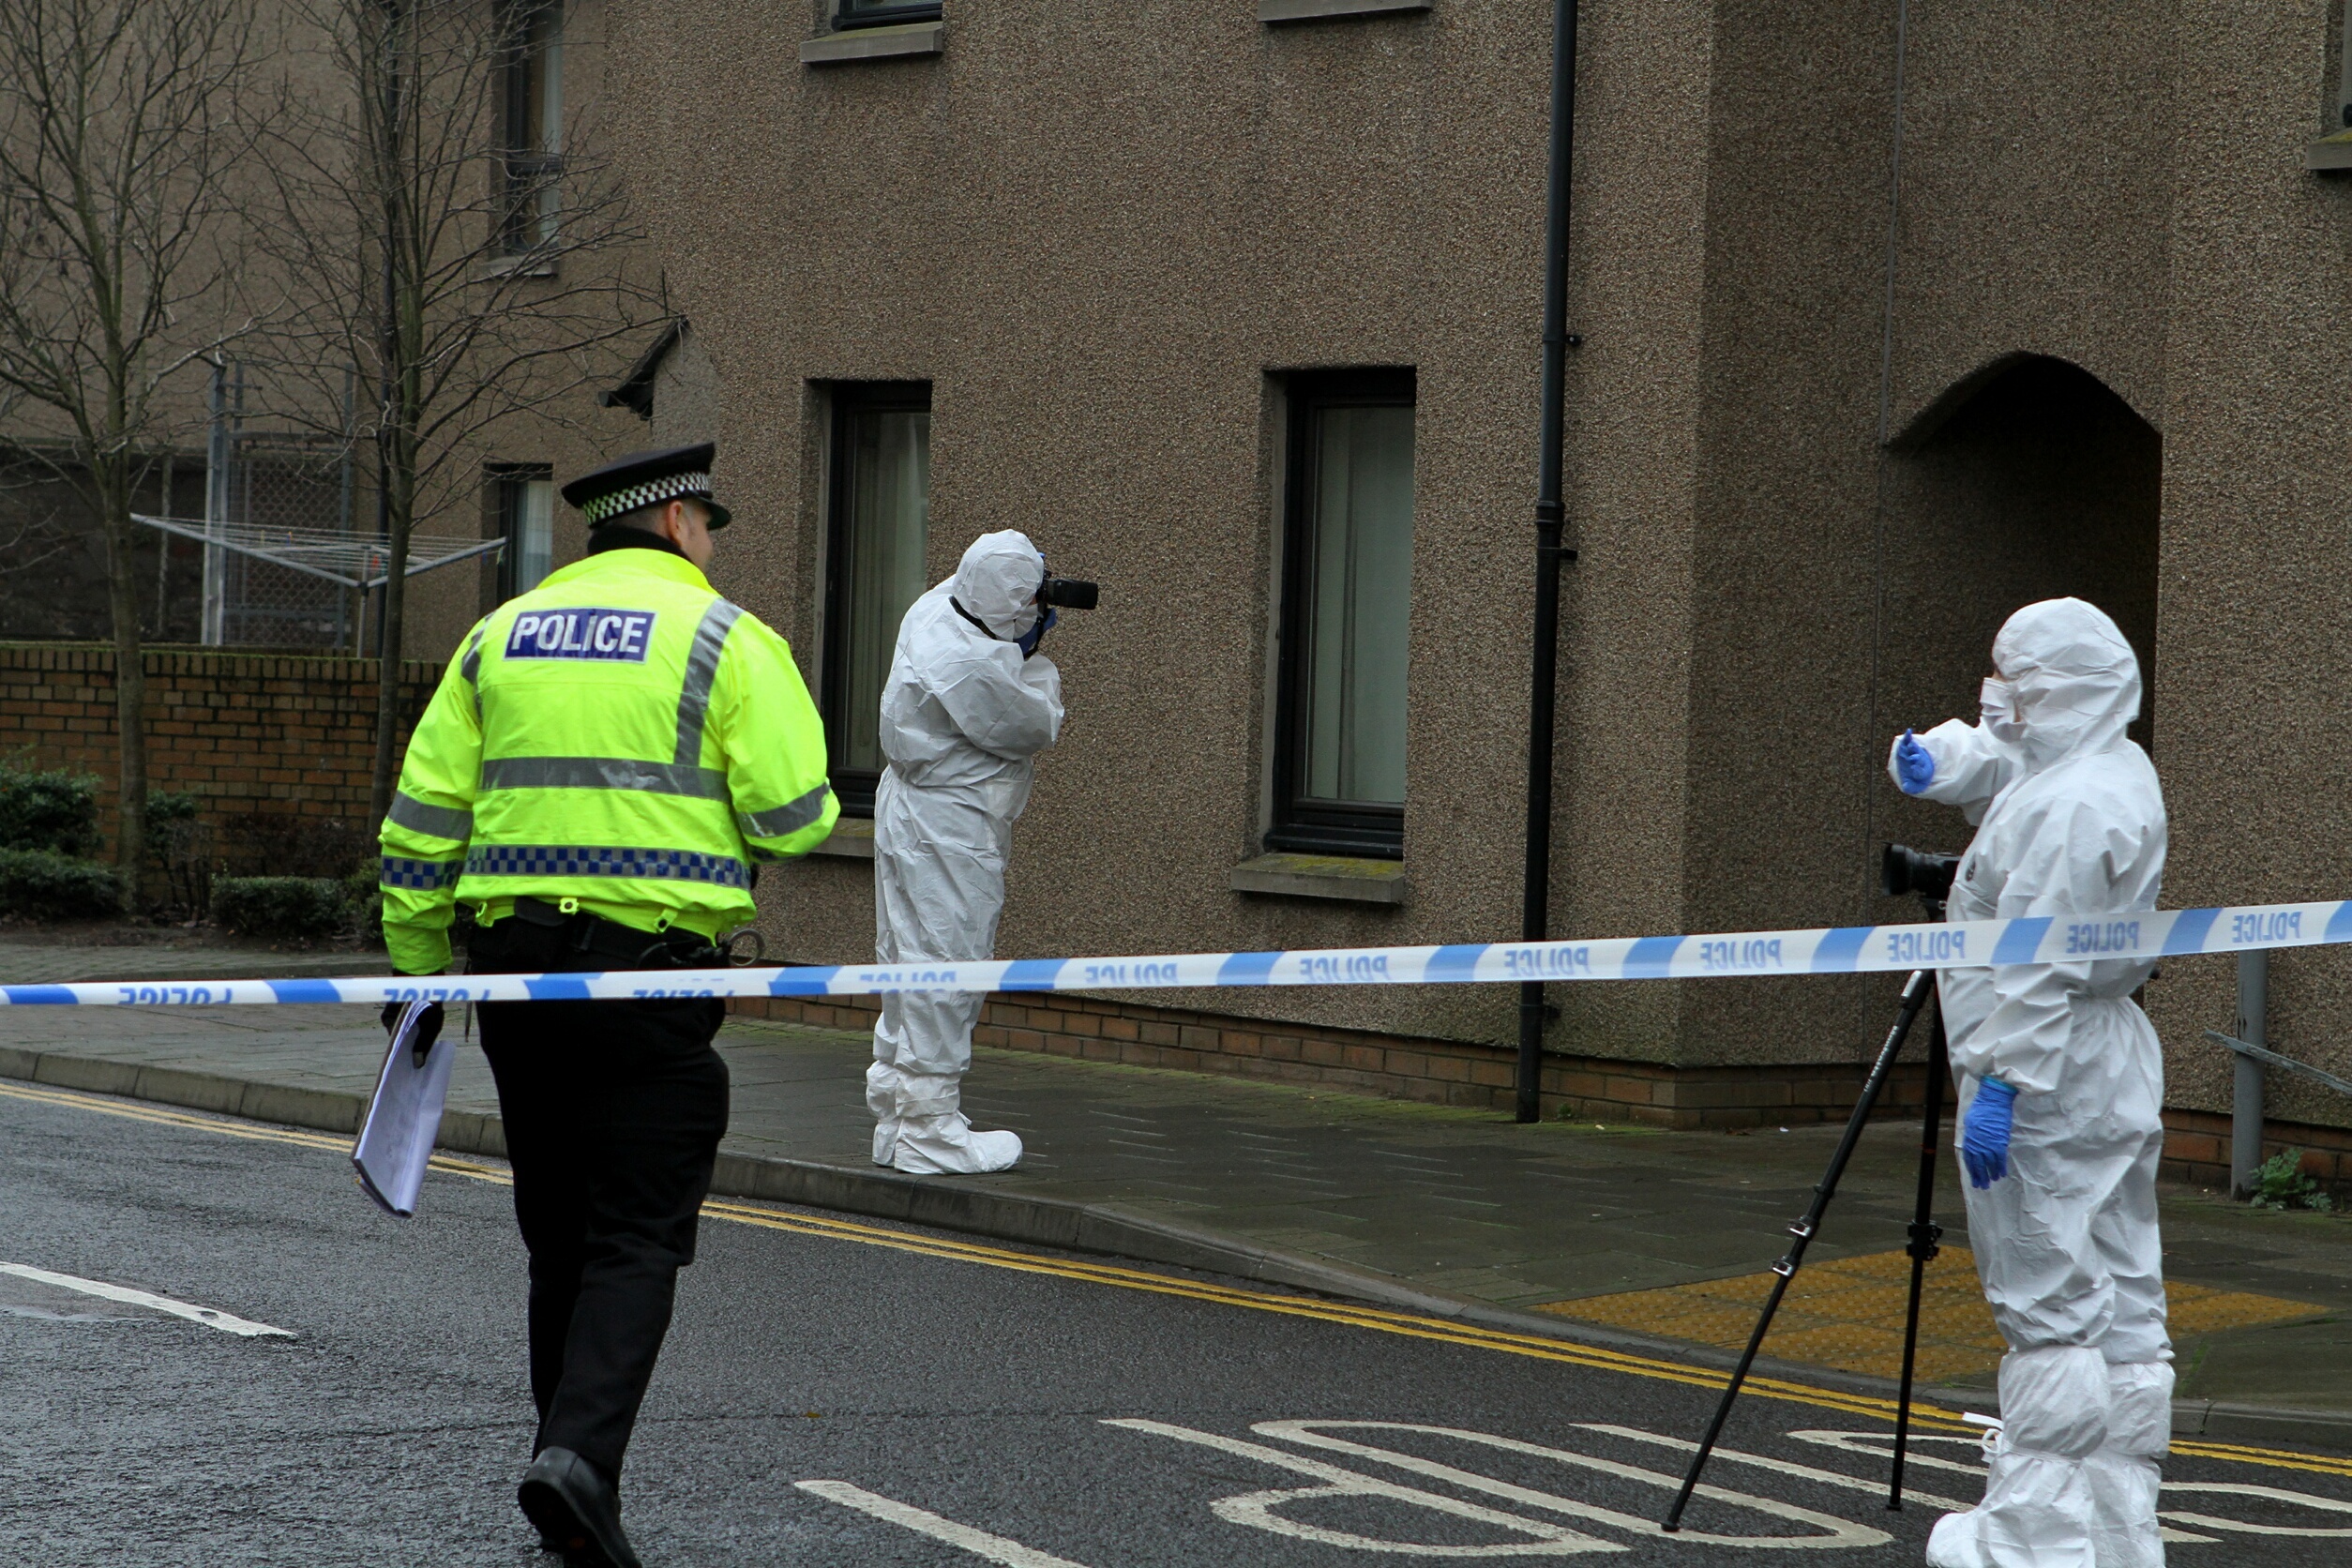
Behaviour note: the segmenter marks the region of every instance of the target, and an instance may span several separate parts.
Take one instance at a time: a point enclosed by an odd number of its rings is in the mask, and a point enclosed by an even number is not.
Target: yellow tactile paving
[[[1762,1349],[1783,1359],[1889,1378],[1899,1376],[1910,1259],[1899,1250],[1809,1263],[1795,1276]],[[1743,1349],[1775,1276],[1768,1272],[1687,1285],[1545,1304],[1537,1309],[1562,1317],[1735,1349]],[[1971,1251],[1947,1246],[1928,1266],[1923,1285],[1917,1374],[1928,1383],[1991,1375],[2005,1349],[1979,1288]],[[2173,1333],[2200,1334],[2264,1326],[2311,1317],[2322,1308],[2279,1298],[2174,1281],[2166,1289]]]

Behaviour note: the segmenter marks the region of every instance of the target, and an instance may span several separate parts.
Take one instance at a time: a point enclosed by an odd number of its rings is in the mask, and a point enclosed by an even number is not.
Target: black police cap
[[[631,454],[566,483],[560,491],[566,502],[581,511],[592,528],[628,512],[683,497],[701,501],[710,513],[708,526],[715,531],[732,520],[730,510],[714,500],[711,490],[711,474],[716,453],[715,444],[705,443],[670,449]]]

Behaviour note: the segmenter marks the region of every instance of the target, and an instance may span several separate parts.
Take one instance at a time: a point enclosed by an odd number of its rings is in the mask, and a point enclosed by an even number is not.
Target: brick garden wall
[[[325,874],[327,867],[268,865],[364,837],[369,795],[378,664],[371,659],[163,648],[143,654],[151,789],[200,794],[204,820],[215,827],[220,856],[234,869],[279,868]],[[0,752],[29,752],[36,766],[83,769],[101,777],[102,827],[112,836],[119,798],[113,651],[85,644],[0,644]],[[407,660],[399,665],[402,744],[440,677],[441,665]]]

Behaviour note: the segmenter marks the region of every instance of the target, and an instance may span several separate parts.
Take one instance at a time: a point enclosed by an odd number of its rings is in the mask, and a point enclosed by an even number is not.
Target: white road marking
[[[2352,1514],[2352,1503],[2305,1493],[2251,1484],[2164,1482],[2163,1492],[2204,1492],[2254,1497],[2341,1514]],[[2268,1525],[2183,1511],[2160,1509],[2158,1517],[2231,1532],[2304,1538],[2352,1538],[2352,1528],[2301,1528]]]
[[[1804,1536],[1733,1536],[1686,1530],[1667,1537],[1658,1522],[1503,1482],[1412,1455],[1383,1449],[1326,1435],[1329,1428],[1411,1433],[1441,1437],[1555,1461],[1670,1490],[1680,1490],[1681,1478],[1576,1453],[1468,1429],[1403,1423],[1316,1420],[1258,1423],[1253,1431],[1364,1458],[1531,1506],[1607,1523],[1649,1537],[1755,1549],[1864,1549],[1889,1545],[1894,1538],[1884,1530],[1785,1502],[1702,1483],[1696,1495],[1810,1527],[1823,1533]]]
[[[56,1273],[13,1262],[0,1262],[0,1272],[36,1282],[123,1304],[147,1307],[240,1336],[294,1336],[289,1331],[146,1291]]]
[[[797,1488],[962,1549],[1007,1568],[1084,1568],[1080,1564],[866,1490],[846,1482],[827,1480],[806,1480],[792,1483]]]
[[[1813,1429],[1791,1431],[1790,1439],[1891,1461],[1892,1434]],[[1937,1469],[1982,1478],[1987,1474],[1986,1465],[1956,1462],[1918,1452],[1915,1447],[1907,1452],[1907,1467]],[[2167,1544],[2217,1544],[2214,1537],[2196,1534],[2169,1525],[2160,1525],[2160,1538]],[[1960,1443],[1981,1452],[1981,1440],[1974,1438],[1913,1433],[1908,1442],[1913,1445],[1934,1442]],[[1928,1495],[1906,1491],[1907,1495],[1925,1500]],[[1943,1504],[1964,1510],[1973,1504]]]
[[[1787,1433],[1791,1440],[1891,1461],[1892,1434],[1826,1429],[1805,1429]],[[1980,1439],[1971,1437],[1912,1433],[1907,1448],[1907,1468],[1917,1467],[1968,1474],[1982,1480],[1987,1472],[1985,1465],[1951,1460],[1920,1451],[1920,1446],[1930,1442],[1961,1444],[1974,1452],[1982,1453]]]
[[[1149,1420],[1123,1418],[1105,1421],[1107,1425],[1193,1443],[1317,1478],[1324,1485],[1268,1490],[1218,1500],[1210,1505],[1218,1517],[1276,1534],[1346,1548],[1399,1555],[1464,1558],[1622,1552],[1628,1548],[1551,1524],[1406,1486],[1239,1440]],[[1286,1502],[1335,1497],[1378,1497],[1510,1531],[1530,1539],[1478,1545],[1439,1545],[1385,1541],[1305,1524],[1280,1515],[1274,1510]]]
[[[1885,1497],[1888,1484],[1720,1446],[1712,1451],[1713,1456],[1728,1462],[1744,1464],[1808,1480],[1824,1485]],[[1674,1449],[1686,1454],[1695,1452],[1698,1445],[1690,1440],[1655,1434],[1636,1428],[1600,1423],[1576,1424],[1583,1429]],[[1971,1505],[1906,1486],[1905,1500],[1951,1511],[1965,1511]]]

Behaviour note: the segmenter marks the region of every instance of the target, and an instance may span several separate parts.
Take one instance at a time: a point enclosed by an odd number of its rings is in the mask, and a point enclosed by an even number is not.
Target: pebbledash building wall
[[[1143,0],[1093,15],[1043,0],[954,0],[948,8],[680,0],[614,13],[627,159],[686,321],[634,379],[658,441],[716,435],[730,504],[719,586],[787,632],[820,690],[856,686],[877,600],[945,576],[974,535],[1018,526],[1105,598],[1052,633],[1072,716],[1016,835],[1004,957],[1498,940],[1517,931],[1551,8],[1523,0]],[[1973,710],[1992,632],[2019,603],[2071,591],[2111,610],[2150,671],[2150,741],[2172,807],[2171,905],[2352,895],[2339,780],[2352,765],[2352,180],[2337,175],[2342,15],[2317,0],[2224,10],[2136,0],[2029,8],[1606,0],[1583,7],[1571,279],[1570,513],[1554,931],[1590,936],[1802,927],[1908,917],[1874,887],[1881,840],[1956,851],[1968,828],[1886,783],[1888,736]],[[1845,1097],[1892,1013],[1894,982],[1879,978],[1555,987],[1553,1107],[1692,1124],[1808,1115]],[[1502,988],[1138,993],[1037,1014],[1005,999],[987,1037],[1259,1072],[1354,1072],[1396,1091],[1490,1104],[1501,1095],[1515,999]],[[2209,1170],[2231,1063],[2201,1033],[2232,1018],[2230,962],[2169,961],[2146,995],[2164,1037],[2184,1171]],[[857,825],[762,886],[772,952],[833,962],[871,953],[871,870]],[[2269,1029],[2276,1048],[2352,1072],[2352,957],[2328,949],[2276,959]],[[2273,1073],[2279,1137],[2352,1149],[2352,1101]],[[1358,748],[1323,774],[1327,720]],[[1396,558],[1399,461],[1410,559]]]

